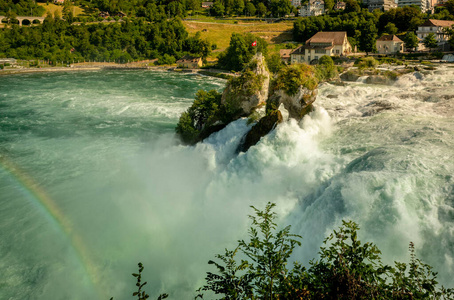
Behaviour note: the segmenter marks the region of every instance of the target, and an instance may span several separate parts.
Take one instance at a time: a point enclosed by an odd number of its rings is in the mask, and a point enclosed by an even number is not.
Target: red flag
[[[255,40],[252,44],[252,46],[257,46],[257,42]]]

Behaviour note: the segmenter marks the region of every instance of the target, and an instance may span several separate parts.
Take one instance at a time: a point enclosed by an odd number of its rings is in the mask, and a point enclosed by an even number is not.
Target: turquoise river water
[[[237,121],[194,147],[182,146],[174,136],[174,129],[180,114],[190,106],[197,89],[224,89],[225,81],[213,78],[163,72],[137,71],[106,71],[43,73],[0,76],[0,299],[129,299],[134,291],[135,280],[130,274],[136,271],[139,260],[145,264],[146,291],[152,296],[167,291],[172,299],[193,299],[196,289],[204,284],[205,271],[215,271],[206,263],[225,248],[234,248],[238,239],[246,238],[251,204],[262,209],[267,202],[276,202],[279,224],[291,224],[293,232],[303,236],[302,246],[297,249],[293,258],[305,263],[314,258],[325,236],[344,219],[353,219],[361,228],[359,236],[363,242],[372,241],[382,250],[384,263],[409,260],[408,243],[413,240],[419,257],[434,267],[442,284],[454,288],[454,67],[445,64],[434,71],[404,75],[392,86],[366,85],[360,81],[342,86],[325,84],[320,87],[315,111],[301,121],[287,120],[246,153],[235,154],[235,149],[249,128],[245,119]]]

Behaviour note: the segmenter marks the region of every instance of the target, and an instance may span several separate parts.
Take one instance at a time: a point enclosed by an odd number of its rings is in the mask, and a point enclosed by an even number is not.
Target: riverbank
[[[138,70],[161,71],[166,71],[180,73],[189,73],[226,79],[236,75],[227,71],[216,69],[182,69],[172,66],[150,66],[146,64],[125,64],[103,63],[93,63],[91,64],[75,64],[68,67],[60,67],[28,68],[25,67],[4,69],[0,70],[0,75],[7,75],[29,73],[58,72],[87,71],[114,70]]]

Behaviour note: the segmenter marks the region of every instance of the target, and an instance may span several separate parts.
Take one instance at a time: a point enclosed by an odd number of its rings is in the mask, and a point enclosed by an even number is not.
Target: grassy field
[[[53,17],[56,10],[57,11],[58,11],[61,17],[62,15],[63,5],[57,5],[50,3],[49,4],[43,3],[38,3],[38,4],[46,9],[46,13],[43,15],[46,16],[49,11]],[[84,13],[82,8],[81,8],[77,6],[73,6],[72,8],[73,12],[73,15],[76,16]]]
[[[188,21],[183,21],[185,26],[190,35],[194,35],[197,31],[201,31],[201,37],[207,39],[212,43],[217,45],[218,50],[223,50],[228,47],[232,33],[251,33],[264,39],[272,46],[274,45],[292,41],[292,34],[293,22],[283,22],[270,24],[263,22],[239,22],[235,24],[212,22]]]

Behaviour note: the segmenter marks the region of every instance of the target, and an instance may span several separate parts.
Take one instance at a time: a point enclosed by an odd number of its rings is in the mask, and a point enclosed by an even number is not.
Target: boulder
[[[236,152],[245,152],[252,146],[256,145],[260,140],[263,136],[267,135],[270,131],[274,129],[276,125],[283,122],[283,118],[281,112],[278,110],[273,110],[265,116],[258,121],[245,136],[239,146]]]
[[[301,120],[304,116],[306,114],[312,110],[312,104],[316,99],[317,94],[319,90],[315,89],[311,90],[303,86],[299,86],[297,93],[291,96],[282,90],[278,90],[273,93],[270,97],[269,102],[272,107],[278,107],[282,104],[289,114],[289,117],[297,120]]]
[[[389,85],[395,82],[395,79],[382,75],[370,75],[365,79],[365,83],[370,84],[378,84]]]

